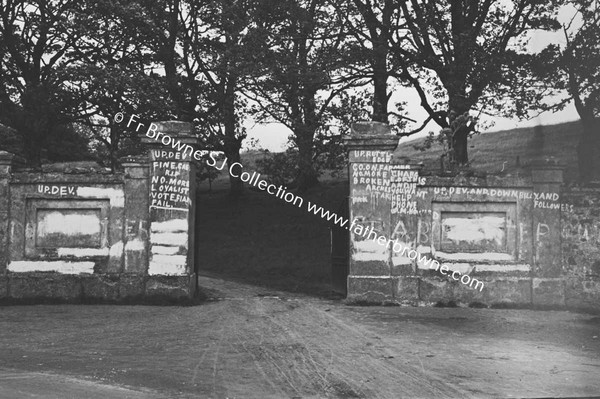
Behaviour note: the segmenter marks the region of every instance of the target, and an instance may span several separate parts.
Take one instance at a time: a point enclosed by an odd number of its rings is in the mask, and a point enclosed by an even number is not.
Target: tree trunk
[[[308,189],[317,185],[318,183],[318,174],[314,167],[313,161],[314,149],[313,137],[315,131],[305,127],[301,131],[295,132],[297,145],[299,153],[298,164],[299,169],[297,178],[296,179],[296,183],[300,192],[304,192]]]
[[[592,181],[600,181],[600,118],[592,118],[588,119],[582,119],[581,121],[583,128],[577,148],[579,172],[580,180],[585,183]]]
[[[455,166],[462,166],[467,165],[469,161],[468,152],[468,139],[469,135],[473,129],[473,127],[467,117],[470,107],[464,100],[465,96],[463,92],[453,93],[449,92],[449,98],[448,121],[452,133],[449,144],[450,148],[450,163]]]
[[[23,153],[27,163],[29,167],[37,168],[41,167],[41,155],[42,153],[41,138],[43,135],[39,133],[38,126],[34,123],[24,123],[20,129],[23,133],[23,139],[24,149]]]
[[[51,129],[52,107],[49,102],[46,90],[40,86],[36,86],[32,88],[27,88],[22,97],[23,110],[18,129],[23,138],[24,149],[23,152],[28,164],[32,167],[37,168],[41,166],[42,149],[45,147],[46,141],[49,137],[51,133]]]
[[[188,111],[194,106],[195,96],[190,96],[190,101],[186,100],[185,94],[178,83],[179,79],[177,68],[177,40],[180,27],[179,24],[180,0],[174,0],[166,22],[166,30],[169,34],[165,37],[159,52],[159,59],[162,59],[165,72],[166,87],[169,94],[176,105],[176,111],[178,115],[178,119],[182,121],[193,121],[194,115]]]
[[[225,144],[224,152],[227,158],[227,163],[228,167],[227,172],[229,174],[230,186],[230,190],[229,195],[236,198],[242,195],[243,189],[243,183],[240,178],[232,175],[233,174],[228,171],[232,171],[234,175],[238,176],[242,173],[243,169],[238,166],[232,167],[236,162],[241,164],[241,159],[239,150],[240,148],[239,143],[237,146],[235,142],[230,142],[229,145]],[[227,137],[225,141],[230,141]]]
[[[452,138],[452,162],[456,165],[460,166],[467,165],[469,161],[468,156],[468,139],[469,129],[465,126],[461,124],[454,132]]]
[[[387,81],[388,76],[386,59],[387,55],[387,50],[386,43],[377,43],[378,45],[374,50],[372,63],[373,73],[373,83],[374,87],[372,120],[385,123],[388,123],[388,104]]]
[[[240,162],[241,158],[240,159],[241,140],[236,137],[236,126],[235,101],[235,89],[237,82],[236,77],[231,73],[228,74],[225,93],[223,101],[223,112],[225,132],[224,130],[224,152],[227,157],[229,168],[236,162]],[[229,176],[230,180],[230,195],[234,197],[238,197],[242,194],[243,188],[243,183],[239,177],[235,177],[230,172]],[[241,172],[235,168],[233,173],[239,176]]]

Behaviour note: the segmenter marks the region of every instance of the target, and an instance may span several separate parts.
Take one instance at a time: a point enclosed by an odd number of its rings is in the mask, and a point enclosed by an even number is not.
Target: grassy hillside
[[[469,157],[474,170],[490,173],[496,173],[501,171],[504,163],[504,171],[510,173],[521,172],[526,173],[525,169],[519,168],[517,161],[522,167],[535,159],[552,157],[566,166],[565,173],[566,180],[570,181],[577,177],[577,163],[576,148],[581,130],[580,122],[570,122],[554,125],[517,129],[479,134],[469,140]],[[401,141],[396,153],[409,158],[414,162],[423,162],[426,169],[439,170],[442,147],[437,143],[430,149],[423,152],[414,148],[415,144],[423,144],[424,138],[412,141]]]
[[[471,138],[469,142],[469,157],[474,170],[493,174],[498,173],[504,169],[503,173],[528,173],[526,166],[533,160],[540,159],[553,158],[565,166],[565,181],[571,181],[577,178],[578,172],[576,148],[582,128],[578,121],[553,125],[509,130],[479,134]],[[435,142],[430,149],[423,151],[415,149],[415,145],[422,145],[425,139],[408,140],[402,138],[395,154],[408,158],[413,162],[418,163],[423,162],[426,169],[433,171],[439,170],[442,151],[442,146]],[[246,170],[256,170],[256,160],[264,157],[264,153],[257,151],[242,152],[242,162]],[[227,174],[224,170],[213,184],[213,188],[217,190],[227,188],[229,182]],[[332,179],[330,173],[325,173],[322,179],[326,185],[330,181],[340,179]],[[208,190],[208,184],[201,184],[201,190]]]

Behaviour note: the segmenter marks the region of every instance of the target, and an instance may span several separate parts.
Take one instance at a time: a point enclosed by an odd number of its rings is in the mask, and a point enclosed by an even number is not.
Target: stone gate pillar
[[[199,142],[193,132],[193,126],[190,122],[168,121],[154,123],[142,138],[142,143],[149,147],[149,187],[148,192],[149,224],[148,228],[150,244],[148,266],[148,279],[146,285],[146,294],[153,295],[193,296],[197,285],[194,254],[195,198],[196,187],[195,182],[196,170],[192,157],[194,146]]]
[[[3,278],[6,271],[8,260],[9,219],[9,203],[10,199],[9,192],[9,182],[12,162],[14,155],[4,151],[0,151],[0,279]]]
[[[362,122],[352,125],[350,138],[344,140],[349,152],[349,178],[350,182],[349,209],[350,250],[349,259],[348,298],[352,300],[364,300],[374,302],[383,302],[394,299],[395,282],[391,274],[390,263],[391,253],[386,242],[376,240],[380,237],[387,239],[391,237],[390,215],[392,198],[390,180],[390,160],[399,140],[396,136],[392,135],[390,127],[386,124],[378,122]]]
[[[12,168],[17,165],[24,165],[24,160],[11,153],[4,151],[0,151],[0,298],[6,296],[7,292],[7,279],[6,274],[9,257],[9,237],[10,233],[9,228],[10,224],[9,211],[10,204],[9,185]]]
[[[563,182],[563,167],[542,162],[538,162],[532,165],[533,201],[532,215],[533,223],[534,264],[532,273],[533,303],[564,305],[564,295],[563,282],[560,278],[562,271],[561,235],[561,186]]]
[[[127,157],[121,161],[125,174],[124,184],[125,198],[125,241],[124,249],[123,272],[127,274],[145,275],[148,269],[149,253],[149,177],[150,170],[147,158],[133,157]]]

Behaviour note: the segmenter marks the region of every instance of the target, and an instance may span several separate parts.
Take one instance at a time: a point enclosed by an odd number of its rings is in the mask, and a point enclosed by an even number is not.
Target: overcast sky
[[[283,125],[274,123],[268,124],[258,124],[249,126],[247,144],[250,138],[255,138],[259,140],[259,145],[263,148],[273,151],[282,151],[286,148],[286,144],[291,131]],[[494,118],[495,126],[486,131],[493,131],[504,130],[522,127],[534,126],[538,124],[548,125],[575,120],[579,119],[573,105],[569,104],[569,106],[564,110],[555,114],[545,113],[534,119],[520,122],[516,119]],[[435,123],[430,123],[427,128],[410,138],[412,139],[426,136],[428,131],[431,130],[438,133],[439,129]]]

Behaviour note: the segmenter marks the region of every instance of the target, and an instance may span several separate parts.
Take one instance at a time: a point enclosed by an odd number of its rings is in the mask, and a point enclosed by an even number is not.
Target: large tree
[[[164,71],[168,92],[176,106],[179,119],[194,122],[200,132],[203,140],[211,149],[223,151],[227,157],[229,166],[240,161],[240,151],[242,143],[246,136],[242,124],[240,93],[246,71],[245,54],[250,50],[246,39],[251,27],[254,9],[259,2],[252,0],[231,1],[227,0],[188,1],[184,0],[163,0],[159,1],[143,1],[150,17],[157,28],[149,35],[156,61]],[[243,186],[240,179],[230,174],[230,193],[236,196],[240,194]]]
[[[393,50],[399,67],[396,73],[398,78],[412,83],[420,98],[421,104],[429,114],[428,120],[433,119],[443,130],[449,150],[449,158],[453,165],[466,165],[469,161],[467,149],[468,137],[475,131],[476,121],[469,113],[477,108],[481,112],[490,112],[500,107],[499,101],[504,100],[493,93],[510,82],[507,78],[520,54],[527,51],[524,39],[527,32],[533,29],[556,29],[556,23],[551,17],[554,6],[552,2],[537,0],[407,0],[397,2],[401,16],[400,28],[393,32]]]
[[[257,3],[253,0],[230,1],[226,0],[218,0],[201,3],[190,1],[188,10],[189,14],[184,20],[184,43],[191,51],[185,56],[189,71],[196,67],[195,71],[206,82],[208,89],[208,99],[214,103],[214,111],[206,114],[204,126],[208,127],[217,145],[226,155],[230,169],[234,163],[239,163],[241,146],[246,134],[242,124],[240,92],[243,88],[243,81],[248,69],[246,53],[251,50],[246,36],[252,28],[252,20]],[[230,192],[234,195],[240,195],[243,185],[242,180],[230,173]]]
[[[348,41],[356,44],[355,48],[350,47],[353,57],[348,66],[352,75],[356,77],[362,77],[371,80],[373,93],[371,102],[372,106],[371,120],[387,123],[389,122],[389,114],[388,105],[391,94],[388,81],[394,69],[392,62],[389,39],[392,33],[397,27],[397,9],[394,0],[355,0],[351,2],[341,0],[337,5],[338,12],[343,16],[348,34]]]
[[[326,139],[327,124],[338,109],[334,103],[344,91],[350,87],[365,84],[360,77],[346,76],[343,69],[349,63],[343,22],[335,11],[333,3],[326,0],[287,0],[274,3],[269,10],[263,10],[262,21],[256,34],[255,41],[263,43],[262,50],[254,55],[253,79],[248,84],[247,94],[258,107],[257,118],[262,121],[274,120],[287,126],[293,133],[291,139],[298,152],[298,173],[295,182],[301,191],[318,184],[318,172],[315,166],[316,140]]]
[[[547,47],[532,63],[534,73],[538,79],[532,86],[537,92],[532,108],[545,111],[549,110],[554,111],[561,109],[568,103],[573,103],[582,123],[581,135],[577,147],[580,179],[584,182],[600,179],[600,4],[594,0],[572,0],[565,3],[565,11],[573,16],[562,27],[564,38],[564,45],[553,44]]]
[[[85,15],[86,6],[85,2],[68,0],[32,1],[13,0],[1,2],[0,9],[0,119],[16,129],[23,137],[23,154],[32,166],[39,166],[42,158],[42,150],[47,147],[56,132],[73,120],[72,116],[86,113],[85,107],[73,93],[69,83],[70,75],[69,70],[70,66],[81,61],[82,55],[73,51],[80,42],[86,31],[85,27],[75,22],[81,15]]]
[[[114,121],[114,116],[119,112],[129,115],[136,113],[144,120],[172,119],[177,109],[169,98],[164,77],[152,72],[153,53],[147,39],[150,33],[155,29],[148,19],[144,9],[139,3],[122,0],[102,0],[89,3],[85,15],[81,15],[76,21],[87,30],[73,51],[80,55],[81,61],[69,67],[71,76],[70,83],[77,91],[72,90],[72,95],[81,99],[91,111],[83,115],[72,115],[80,124],[86,126],[93,136],[103,147],[99,152],[103,159],[114,171],[118,166],[118,159],[136,150],[137,136],[134,132],[124,129],[122,125]]]

